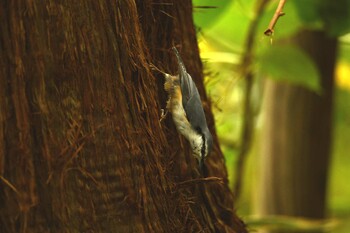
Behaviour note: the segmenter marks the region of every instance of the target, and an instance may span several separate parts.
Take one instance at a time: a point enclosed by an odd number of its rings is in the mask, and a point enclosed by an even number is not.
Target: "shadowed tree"
[[[325,32],[304,30],[292,38],[292,43],[307,53],[314,62],[320,73],[322,93],[318,94],[301,87],[268,80],[265,92],[265,128],[262,139],[261,176],[261,185],[259,195],[259,214],[266,215],[282,215],[321,219],[325,217],[326,205],[327,175],[328,175],[331,144],[333,84],[333,75],[336,58],[337,40],[327,36]],[[272,232],[299,232],[278,230]]]
[[[0,2],[0,223],[2,232],[238,232],[246,232],[244,224],[237,218],[233,209],[233,199],[227,185],[227,176],[222,155],[217,142],[209,102],[204,92],[202,66],[199,56],[192,16],[192,1],[153,1],[149,0],[127,1],[82,0],[76,1],[53,1],[5,0]],[[177,133],[170,117],[159,123],[161,109],[165,107],[166,97],[163,87],[164,80],[160,73],[152,70],[152,66],[175,75],[177,68],[176,60],[170,48],[177,44],[188,70],[198,86],[215,140],[214,150],[206,162],[209,177],[205,179],[200,177],[195,159],[187,142]]]

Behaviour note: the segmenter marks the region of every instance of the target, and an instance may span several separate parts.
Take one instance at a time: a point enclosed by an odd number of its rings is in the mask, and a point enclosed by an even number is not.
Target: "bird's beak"
[[[204,161],[204,157],[201,157],[199,160],[199,168],[202,175],[204,175],[204,171],[205,167],[203,166],[205,166]]]

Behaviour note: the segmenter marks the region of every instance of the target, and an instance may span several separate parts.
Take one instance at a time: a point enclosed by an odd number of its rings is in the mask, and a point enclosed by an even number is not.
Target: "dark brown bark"
[[[326,196],[327,180],[331,146],[333,83],[333,75],[336,56],[337,41],[328,37],[323,32],[311,31],[302,31],[293,38],[293,43],[310,55],[319,70],[321,76],[322,94],[317,94],[301,87],[269,81],[267,83],[265,101],[265,130],[263,135],[261,164],[262,170],[260,194],[261,200],[259,213],[267,215],[286,215],[320,219],[325,217]]]
[[[213,119],[202,81],[202,66],[199,56],[192,16],[191,1],[161,1],[157,3],[150,0],[128,1],[49,1],[5,0],[0,3],[0,217],[1,232],[240,232],[246,232],[244,225],[235,215],[232,196],[227,185],[227,176],[222,155],[215,136],[215,149],[207,161],[208,175],[222,178],[224,182],[199,180],[197,164],[186,141],[178,135],[170,117],[159,124],[161,108],[165,107],[166,96],[163,87],[163,77],[159,74],[150,70],[150,63],[171,74],[176,72],[175,58],[170,49],[173,44],[178,45],[189,72],[194,77],[204,101],[209,123],[213,132]]]

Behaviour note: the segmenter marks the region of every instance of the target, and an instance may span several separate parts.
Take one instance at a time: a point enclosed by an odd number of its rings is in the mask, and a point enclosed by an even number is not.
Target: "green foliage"
[[[240,132],[242,125],[243,80],[239,75],[239,67],[240,59],[243,54],[250,22],[255,18],[254,7],[258,0],[208,0],[204,2],[200,0],[194,0],[194,5],[217,5],[217,9],[208,9],[194,8],[195,23],[202,29],[198,36],[201,43],[201,54],[205,59],[206,72],[209,73],[207,89],[213,104],[217,130],[221,143],[221,147],[225,155],[230,182],[234,175],[240,141]],[[271,1],[259,21],[258,29],[255,36],[255,53],[252,58],[257,76],[268,76],[275,79],[303,86],[320,93],[319,74],[314,64],[307,55],[298,48],[280,45],[279,40],[287,40],[301,29],[326,30],[330,36],[338,36],[350,32],[350,0],[295,0],[287,2],[283,10],[286,14],[278,20],[272,37],[266,37],[263,33],[266,29],[276,9],[278,1]],[[334,125],[334,142],[332,167],[330,179],[329,204],[330,216],[340,217],[343,222],[347,223],[339,232],[350,232],[350,204],[349,200],[350,186],[347,179],[350,175],[349,143],[350,139],[349,91],[342,91],[336,90]],[[257,153],[261,148],[254,141],[248,158],[242,196],[236,205],[240,214],[246,216],[251,214],[252,196],[256,199],[257,178],[257,162],[260,158]],[[342,36],[338,59],[350,63],[350,33],[346,36]],[[257,126],[257,131],[262,130],[261,123],[258,119]],[[259,136],[257,132],[255,141],[259,141]],[[224,2],[226,5],[218,5]]]
[[[216,23],[216,22],[220,17],[228,8],[227,6],[233,1],[229,0],[221,0],[217,1],[209,0],[193,0],[194,12],[196,16],[194,19],[195,23],[196,26],[200,28],[207,28]]]
[[[296,7],[300,18],[304,23],[305,25],[314,27],[315,28],[322,28],[326,30],[331,36],[338,36],[346,34],[350,31],[350,0],[344,0],[330,1],[310,0],[307,1],[303,0],[294,0],[293,3]]]
[[[349,150],[350,134],[350,93],[348,90],[344,90],[338,89],[335,93],[335,112],[334,116],[335,128],[334,139],[332,171],[331,175],[330,190],[330,194],[331,211],[334,212],[336,208],[336,211],[344,213],[350,215],[350,202],[349,198],[350,194],[350,186],[348,181],[350,174],[349,164],[350,164]]]
[[[211,24],[208,22],[209,27],[204,24],[198,24],[202,29],[200,35],[204,36],[206,41],[207,41],[213,46],[215,46],[215,50],[228,52],[235,53],[242,53],[242,47],[245,41],[247,28],[252,17],[253,17],[251,9],[254,1],[252,0],[237,0],[233,1],[230,1],[230,4],[226,6],[226,11],[218,17],[214,18],[214,19],[206,15],[202,21],[215,21],[215,24]],[[203,15],[198,13],[195,10],[194,18],[197,23]],[[206,10],[206,12],[213,11],[219,11],[219,8],[215,9]]]
[[[272,229],[279,230],[283,230],[289,232],[328,232],[335,229],[339,225],[339,221],[335,219],[317,220],[299,217],[294,217],[279,215],[281,216],[276,215],[272,216],[256,217],[258,216],[248,217],[245,222],[251,227],[264,227],[265,229],[274,230]]]
[[[297,0],[293,1],[293,3],[296,7],[298,15],[299,15],[300,19],[304,24],[304,25],[314,27],[319,27],[319,29],[322,25],[322,22],[320,14],[320,10],[321,8],[322,2],[318,0],[306,0],[308,1],[302,0]]]
[[[339,53],[339,59],[343,60],[349,63],[350,63],[350,34],[347,34],[347,35],[340,38],[340,41],[342,45],[340,50]]]
[[[298,85],[305,87],[313,91],[320,92],[321,88],[319,81],[319,73],[313,61],[309,57],[309,56],[297,47],[289,46],[285,46],[279,45],[277,46],[273,46],[260,55],[257,60],[257,64],[260,72],[267,75],[269,77],[279,81],[286,81]]]

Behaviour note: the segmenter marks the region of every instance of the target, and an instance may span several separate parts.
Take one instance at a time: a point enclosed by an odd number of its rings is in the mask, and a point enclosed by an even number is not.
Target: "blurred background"
[[[194,15],[198,33],[198,40],[205,71],[207,92],[211,99],[216,123],[216,127],[229,174],[230,186],[235,193],[237,211],[253,231],[274,229],[278,232],[300,231],[349,233],[350,229],[350,141],[350,0],[330,1],[305,1],[299,0],[287,1],[283,8],[284,16],[279,18],[272,36],[263,35],[280,1],[248,0],[193,0]]]

